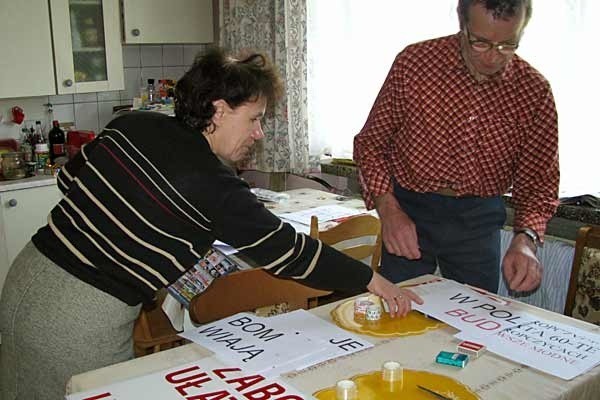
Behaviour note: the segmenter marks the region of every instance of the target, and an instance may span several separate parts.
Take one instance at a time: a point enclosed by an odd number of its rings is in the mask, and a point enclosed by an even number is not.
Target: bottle
[[[31,137],[30,139],[29,131],[25,126],[22,130],[20,147],[20,151],[21,151],[23,156],[23,160],[26,162],[31,162],[33,158],[33,148],[30,142]]]
[[[48,139],[50,152],[50,161],[52,165],[55,164],[56,158],[66,156],[65,147],[65,134],[63,130],[59,127],[59,121],[55,120],[53,122],[53,128],[49,131],[48,135]]]
[[[34,140],[35,144],[40,143],[45,143],[44,135],[42,130],[41,121],[39,121],[39,120],[35,122],[35,127]]]
[[[38,172],[40,169],[42,174],[44,172],[43,171],[49,158],[49,148],[47,143],[39,143],[35,145],[35,159]]]
[[[156,102],[156,90],[154,84],[155,80],[150,78],[147,82],[148,102],[150,104]]]
[[[136,107],[136,101],[134,97],[133,101],[133,107],[134,109],[141,108],[145,107],[148,103],[148,91],[147,86],[141,86],[139,96],[140,100],[138,104],[139,104],[139,107]]]

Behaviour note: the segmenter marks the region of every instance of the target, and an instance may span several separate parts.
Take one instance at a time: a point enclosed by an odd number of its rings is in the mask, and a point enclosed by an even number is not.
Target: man
[[[382,221],[383,250],[381,274],[396,282],[434,271],[437,265],[445,277],[497,292],[499,280],[500,250],[500,230],[506,218],[502,195],[512,187],[512,201],[515,209],[514,236],[502,262],[504,277],[512,290],[529,292],[541,283],[542,267],[536,256],[536,248],[543,240],[546,224],[556,210],[559,177],[557,116],[550,85],[543,76],[515,53],[531,14],[531,0],[458,0],[460,30],[457,34],[410,45],[397,56],[361,132],[355,137],[354,154],[359,169],[363,195],[370,208],[376,207]]]

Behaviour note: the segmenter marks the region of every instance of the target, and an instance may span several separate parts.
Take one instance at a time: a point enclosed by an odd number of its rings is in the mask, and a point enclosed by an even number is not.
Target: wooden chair
[[[319,225],[317,216],[311,216],[310,236],[315,239],[319,239],[324,243],[337,249],[349,256],[358,260],[365,260],[370,258],[369,264],[374,271],[378,270],[381,257],[381,248],[382,244],[380,220],[374,216],[366,214],[352,217],[327,230],[319,231]],[[364,241],[366,237],[373,237],[370,243]],[[343,245],[347,240],[349,244]]]
[[[306,310],[317,305],[317,297],[326,296],[332,292],[311,288],[289,279],[277,278],[260,269],[251,269],[232,273],[214,280],[207,290],[192,299],[189,310],[192,321],[199,324],[205,323],[226,317],[242,311],[250,311],[271,306],[271,314],[278,310],[290,311],[302,308]],[[166,294],[161,292],[153,308],[142,309],[138,318],[135,323],[133,334],[135,355],[137,357],[157,352],[184,344],[188,341],[180,337],[160,307]]]
[[[192,321],[198,324],[205,323],[226,317],[242,311],[253,311],[258,308],[280,304],[286,304],[286,310],[308,309],[317,305],[317,298],[331,293],[331,292],[308,287],[290,279],[278,278],[260,269],[252,269],[235,272],[215,280],[207,290],[192,299],[189,310]]]
[[[566,315],[600,325],[600,226],[584,226],[579,229],[575,246],[575,251],[564,313]]]
[[[320,231],[317,217],[312,215],[311,219],[310,236],[316,239],[320,239],[323,243],[331,246],[351,257],[358,260],[363,261],[369,260],[369,264],[374,271],[378,270],[381,257],[381,248],[382,244],[381,231],[381,224],[379,219],[371,215],[357,215],[350,218],[329,229]],[[361,292],[341,292],[335,291],[331,295],[320,297],[318,300],[320,305],[326,304],[359,294]]]
[[[166,295],[166,290],[160,290],[156,301],[151,305],[143,307],[140,312],[138,318],[135,322],[133,331],[134,349],[135,356],[138,357],[157,352],[187,343],[187,341],[176,334],[178,333],[172,326],[168,318],[164,313],[161,308],[162,303]]]

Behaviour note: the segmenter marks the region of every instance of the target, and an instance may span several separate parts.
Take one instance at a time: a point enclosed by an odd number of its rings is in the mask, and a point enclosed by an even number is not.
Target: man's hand
[[[513,238],[509,248],[506,253],[503,260],[502,265],[503,272],[511,290],[518,291],[529,291],[534,289],[540,285],[543,273],[543,268],[536,256],[535,252],[536,248],[534,243],[524,234],[516,234]]]
[[[395,197],[392,193],[387,193],[376,198],[375,202],[378,214],[379,214],[382,226],[382,236],[383,242],[388,252],[395,255],[405,257],[412,260],[421,258],[421,254],[419,249],[416,228],[414,223],[406,213],[402,210]]]
[[[410,290],[401,288],[389,281],[379,274],[376,271],[367,287],[370,292],[382,298],[388,304],[390,315],[393,318],[398,316],[402,317],[406,316],[411,309],[411,300],[419,304],[423,304],[423,300],[416,294]]]

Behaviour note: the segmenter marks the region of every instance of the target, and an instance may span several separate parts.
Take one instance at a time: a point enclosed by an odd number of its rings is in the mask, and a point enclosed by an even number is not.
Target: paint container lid
[[[336,385],[336,400],[358,400],[358,394],[357,387],[355,382],[351,380],[339,380]]]

